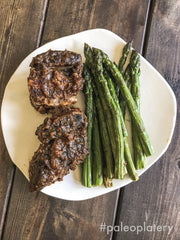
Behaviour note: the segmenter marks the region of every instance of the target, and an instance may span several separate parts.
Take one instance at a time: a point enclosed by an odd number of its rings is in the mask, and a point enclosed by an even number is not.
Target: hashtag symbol
[[[103,224],[102,222],[99,228],[102,233],[103,230],[103,233],[106,229],[106,225],[104,221]]]

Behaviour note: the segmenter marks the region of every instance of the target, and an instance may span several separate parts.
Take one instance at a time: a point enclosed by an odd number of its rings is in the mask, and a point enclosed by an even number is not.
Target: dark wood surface
[[[44,1],[40,0],[36,1],[20,1],[8,0],[6,1],[0,1],[0,14],[1,18],[0,25],[0,88],[0,101],[2,101],[4,90],[7,83],[10,77],[23,59],[27,55],[33,50],[37,47],[37,39],[39,39],[39,31],[41,27],[41,20],[44,14]],[[9,200],[14,173],[14,167],[10,159],[5,146],[2,134],[1,127],[0,129],[0,193],[0,236],[1,236],[3,228]]]
[[[180,201],[179,174],[180,163],[179,148],[180,143],[179,132],[179,107],[178,112],[176,127],[172,142],[164,156],[142,176],[138,182],[130,184],[124,188],[96,198],[84,201],[75,202],[56,199],[40,193],[29,193],[27,181],[22,174],[12,163],[9,157],[3,140],[2,131],[0,132],[0,235],[4,240],[9,239],[54,239],[150,239],[171,239],[176,240],[180,239],[179,224]],[[143,0],[128,1],[108,0],[90,1],[70,0],[65,1],[59,0],[18,0],[0,0],[0,12],[1,16],[0,27],[0,100],[2,100],[5,87],[10,77],[25,56],[39,46],[54,39],[92,28],[105,28],[114,32],[126,40],[133,40],[133,46],[149,60],[166,79],[173,89],[179,103],[180,93],[179,79],[180,33],[180,0],[161,0],[157,1]],[[168,225],[174,227],[169,236],[167,231],[153,232],[144,231],[138,234],[129,231],[112,232],[108,235],[98,229],[102,221],[111,226],[125,225],[132,226],[143,225],[144,221],[148,225]]]
[[[168,230],[159,232],[157,231],[150,233],[146,231],[139,234],[138,239],[151,240],[153,239],[157,240],[161,239],[165,240],[174,239],[180,239],[180,220],[179,216],[180,212],[180,150],[180,138],[179,140],[180,132],[179,119],[180,110],[178,106],[177,122],[172,141],[168,150],[155,165],[147,171],[137,184],[132,184],[124,188],[122,205],[118,223],[123,222],[124,225],[133,225],[138,223],[142,226],[145,221],[147,226],[153,224],[164,226],[173,226],[172,232],[168,236]],[[180,104],[180,87],[179,83],[180,77],[180,25],[180,1],[178,5],[176,1],[162,1],[157,1],[153,7],[153,14],[146,53],[146,58],[164,77],[173,89],[176,95],[177,101]],[[118,239],[125,239],[127,233],[123,232],[118,234]],[[129,239],[137,239],[133,232],[129,232]]]

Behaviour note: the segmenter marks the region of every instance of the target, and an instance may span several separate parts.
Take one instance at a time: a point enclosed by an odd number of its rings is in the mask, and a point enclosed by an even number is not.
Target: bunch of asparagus
[[[127,171],[132,180],[137,181],[138,177],[136,170],[144,167],[145,157],[153,154],[153,149],[148,135],[145,129],[143,121],[140,115],[140,86],[139,82],[140,70],[140,59],[138,53],[134,50],[131,51],[131,43],[127,43],[123,49],[122,57],[120,58],[118,66],[110,60],[108,56],[101,50],[96,48],[92,48],[87,44],[85,42],[84,49],[84,54],[86,58],[84,65],[83,75],[85,79],[85,85],[84,89],[86,108],[85,110],[88,122],[88,127],[87,131],[88,137],[88,147],[90,152],[88,156],[85,160],[82,167],[82,184],[88,187],[100,185],[104,182],[105,187],[112,186],[112,178],[123,179]],[[125,123],[125,118],[126,108],[128,108],[131,117],[132,127],[132,137],[134,157],[132,158],[127,138],[128,134]],[[129,54],[131,54],[130,61],[125,70],[125,64]]]

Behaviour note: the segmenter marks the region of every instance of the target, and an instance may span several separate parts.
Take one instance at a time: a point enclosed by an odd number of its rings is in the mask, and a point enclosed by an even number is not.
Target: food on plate
[[[92,130],[93,124],[92,126],[93,120],[92,116],[93,114],[93,94],[91,82],[90,74],[88,74],[88,70],[84,64],[83,71],[83,77],[87,78],[85,80],[84,89],[83,89],[85,97],[85,113],[87,117],[88,126],[87,127],[87,138],[88,144],[89,154],[85,160],[83,165],[82,166],[82,176],[81,181],[83,185],[87,187],[91,187],[92,185],[92,152],[91,148],[92,142]]]
[[[79,135],[86,136],[87,119],[85,115],[80,109],[76,108],[66,108],[62,109],[56,109],[53,113],[52,117],[49,117],[45,118],[44,122],[37,128],[36,133],[39,139],[42,143],[48,143],[53,140],[57,138],[59,138],[69,136]]]
[[[83,68],[81,55],[70,51],[54,51],[50,50],[34,57],[30,65],[30,74],[28,78],[28,86],[30,94],[30,99],[33,106],[41,113],[51,113],[52,117],[47,117],[41,125],[37,129],[35,134],[36,134],[41,142],[41,144],[30,162],[29,167],[30,191],[36,191],[57,181],[62,181],[64,176],[68,174],[70,170],[75,170],[78,165],[83,162],[88,153],[87,142],[87,120],[85,114],[80,109],[76,108],[68,107],[71,103],[76,103],[77,99],[77,93],[83,88],[84,80],[82,76],[82,72]]]
[[[153,149],[150,141],[149,136],[145,128],[144,124],[137,106],[132,96],[130,91],[125,82],[123,76],[115,64],[112,63],[109,58],[105,53],[102,53],[103,63],[107,69],[112,75],[115,81],[115,82],[119,88],[122,96],[126,102],[127,105],[130,113],[135,125],[138,130],[138,134],[142,145],[143,150],[146,156],[151,156],[153,153]]]
[[[139,112],[140,112],[140,83],[139,79],[140,73],[140,58],[136,51],[132,50],[131,58],[130,59],[130,65],[132,70],[133,68],[133,71],[131,71],[131,93],[133,98],[135,102]],[[138,130],[135,123],[134,119],[133,118],[131,122],[132,134],[132,139],[134,154],[134,162],[136,169],[141,169],[145,167],[145,162],[146,156],[140,141],[141,141],[140,137],[138,135]]]
[[[45,119],[43,124],[39,126],[36,132],[38,136],[41,143],[38,149],[34,154],[29,166],[30,191],[35,191],[40,190],[44,187],[52,184],[57,181],[62,181],[64,176],[68,174],[70,170],[75,170],[78,165],[83,162],[88,153],[87,142],[87,124],[86,117],[80,109],[68,108],[69,109],[57,109],[52,117],[48,117]]]
[[[69,105],[77,102],[77,93],[83,88],[84,80],[82,77],[82,73],[83,67],[81,55],[67,50],[63,51],[56,51],[50,50],[34,57],[30,65],[30,73],[28,79],[28,87],[30,95],[30,100],[35,109],[41,113],[49,112],[49,110],[56,107]]]
[[[54,51],[50,50],[34,57],[30,65],[31,67],[28,81],[31,103],[40,113],[51,113],[51,117],[47,117],[44,121],[37,129],[35,133],[38,137],[41,143],[38,149],[34,154],[29,166],[30,188],[31,191],[36,191],[57,181],[62,181],[64,176],[68,174],[71,170],[75,170],[78,165],[82,163],[82,176],[81,181],[84,186],[88,187],[101,185],[103,182],[106,187],[112,186],[112,179],[123,179],[127,172],[133,181],[138,181],[138,175],[136,169],[145,168],[145,158],[153,154],[153,149],[147,132],[140,114],[140,55],[133,49],[131,41],[124,46],[118,65],[110,60],[108,56],[101,50],[96,48],[92,48],[85,43],[84,48],[85,62],[83,67],[81,57],[79,54],[68,51]],[[83,88],[84,83],[85,107],[85,114],[79,109],[68,106],[77,101],[76,97],[78,92]],[[133,154],[130,149],[128,139],[128,133],[125,122],[126,111],[128,108],[131,119]]]
[[[89,151],[94,153],[87,157],[83,164],[82,184],[89,187],[90,186],[99,184],[93,184],[93,178],[91,178],[96,172],[102,170],[98,174],[104,176],[104,185],[107,187],[112,185],[112,178],[123,179],[127,172],[132,180],[137,181],[138,179],[138,175],[136,169],[144,168],[145,157],[153,155],[153,149],[147,132],[140,114],[140,85],[139,81],[140,71],[140,58],[138,53],[134,50],[132,50],[132,43],[130,42],[124,46],[118,66],[109,59],[108,55],[101,50],[96,48],[92,48],[87,44],[85,42],[84,49],[85,61],[83,73],[85,80],[85,99],[87,120],[92,126],[88,134]],[[126,109],[128,109],[131,118],[133,147],[134,154],[131,153],[128,140],[128,133],[125,122]],[[94,145],[96,141],[93,140],[91,136],[95,132],[94,128],[96,128],[96,133],[99,132],[100,139],[100,143]],[[103,159],[103,164],[94,157],[98,155]],[[102,157],[96,146],[102,146]],[[87,167],[94,164],[94,162],[98,162],[96,168]],[[93,105],[97,112],[93,112]],[[97,183],[101,184],[100,177]],[[129,55],[130,55],[130,60],[127,64]],[[89,100],[93,98],[93,102]]]

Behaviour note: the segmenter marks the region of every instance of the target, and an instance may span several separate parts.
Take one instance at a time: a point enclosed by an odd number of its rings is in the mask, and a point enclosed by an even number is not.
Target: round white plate
[[[48,43],[34,51],[24,59],[10,79],[6,87],[2,104],[2,126],[5,142],[10,156],[15,165],[20,169],[28,180],[28,172],[29,162],[40,143],[35,134],[36,129],[43,121],[47,115],[42,115],[33,108],[30,103],[27,82],[27,78],[30,70],[29,65],[33,57],[50,49],[55,50],[62,50],[67,49],[81,54],[84,61],[83,48],[85,42],[91,46],[99,48],[106,52],[112,60],[118,62],[120,56],[125,42],[117,35],[105,29],[94,29],[58,39]],[[149,167],[158,160],[167,149],[170,143],[175,125],[176,115],[176,101],[175,96],[170,87],[161,75],[141,56],[141,74],[140,78],[141,88],[141,114],[155,151],[154,155],[148,158],[146,162],[146,168],[137,172],[139,176],[150,168]],[[113,187],[107,188],[103,186],[88,188],[81,185],[80,176],[80,169],[77,170],[64,177],[63,181],[44,188],[42,192],[55,197],[68,200],[83,200],[98,196],[122,187],[133,181],[127,175],[124,180],[113,180]],[[83,99],[80,93],[77,106],[83,107]]]

